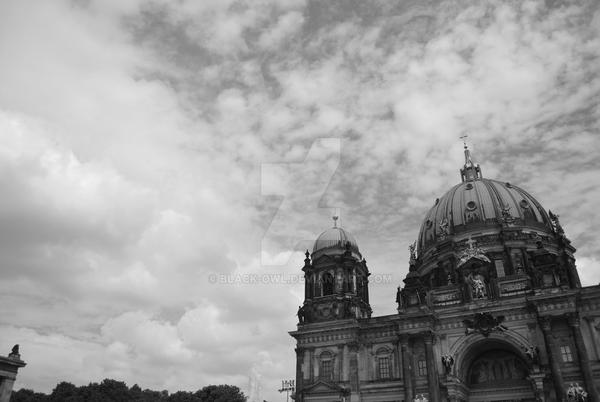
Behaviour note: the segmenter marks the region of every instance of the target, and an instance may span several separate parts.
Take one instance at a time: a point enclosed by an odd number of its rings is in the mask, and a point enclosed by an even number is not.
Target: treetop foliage
[[[100,383],[92,383],[78,387],[68,382],[62,382],[56,385],[50,395],[27,389],[12,392],[11,402],[246,402],[247,398],[237,386],[227,385],[209,385],[195,392],[185,391],[178,391],[171,394],[166,390],[156,391],[147,389],[143,390],[136,384],[129,388],[124,382],[109,379],[105,379]]]

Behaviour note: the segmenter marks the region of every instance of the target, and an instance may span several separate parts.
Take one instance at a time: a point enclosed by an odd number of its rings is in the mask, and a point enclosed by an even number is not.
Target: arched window
[[[426,362],[427,361],[423,358],[425,357],[420,357],[418,361],[417,360],[418,374],[419,376],[423,377],[427,376],[427,370],[428,370]]]
[[[322,295],[324,296],[333,294],[334,286],[334,279],[332,274],[328,273],[324,273],[322,276],[322,288],[323,290]]]
[[[356,278],[357,284],[357,288],[356,292],[357,296],[362,298],[364,301],[365,297],[365,281],[363,277],[364,276],[359,276]]]
[[[319,357],[319,378],[328,381],[332,381],[334,376],[334,360],[335,362],[334,356],[331,352],[325,351]]]
[[[391,350],[386,347],[380,347],[375,354],[375,360],[376,378],[380,380],[392,379],[392,355]]]

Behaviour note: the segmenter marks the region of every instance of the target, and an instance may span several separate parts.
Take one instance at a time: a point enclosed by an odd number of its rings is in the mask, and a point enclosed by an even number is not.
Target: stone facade
[[[482,178],[480,166],[473,164],[465,146],[465,165],[461,171],[462,182],[437,200],[425,218],[417,241],[410,248],[409,271],[396,296],[397,314],[372,318],[368,295],[368,268],[352,236],[339,227],[330,228],[317,239],[313,253],[307,255],[303,269],[306,281],[305,300],[298,313],[300,319],[297,330],[290,333],[296,340],[296,401],[379,401],[551,401],[584,400],[600,402],[597,391],[600,383],[600,286],[582,287],[575,266],[574,249],[561,227],[558,216],[544,210],[538,202],[525,191],[513,185]]]
[[[11,397],[13,386],[17,375],[18,369],[25,366],[26,364],[20,357],[18,345],[15,345],[8,357],[0,356],[0,402],[9,402]]]

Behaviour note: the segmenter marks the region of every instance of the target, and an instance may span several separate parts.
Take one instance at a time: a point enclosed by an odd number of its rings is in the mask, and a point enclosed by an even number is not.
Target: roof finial
[[[340,218],[340,208],[335,207],[334,209],[332,218],[334,222],[334,228],[337,228],[338,226],[338,221]]]
[[[469,136],[465,134],[459,137],[459,138],[463,140],[464,148],[465,162],[464,166],[461,170],[461,175],[462,181],[471,181],[483,178],[482,177],[481,170],[478,164],[473,163],[470,152],[465,139]]]
[[[465,166],[472,166],[473,164],[471,160],[470,152],[468,148],[468,146],[466,142],[466,138],[468,138],[468,134],[467,136],[466,134],[458,138],[463,140],[464,147],[465,161]]]

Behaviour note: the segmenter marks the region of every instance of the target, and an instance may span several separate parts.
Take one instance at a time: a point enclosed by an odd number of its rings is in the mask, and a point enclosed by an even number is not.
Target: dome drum
[[[439,265],[441,261],[456,257],[461,251],[468,247],[467,242],[471,239],[477,243],[486,253],[498,252],[502,253],[511,248],[516,248],[526,252],[532,252],[538,247],[538,243],[541,243],[545,249],[557,255],[559,249],[554,236],[548,234],[546,230],[539,228],[535,230],[528,229],[524,231],[518,228],[513,228],[500,231],[491,229],[486,232],[482,231],[463,231],[448,239],[437,243],[432,247],[427,248],[419,257],[416,262],[419,272],[424,274]]]
[[[523,189],[510,183],[482,178],[479,166],[471,163],[470,154],[466,149],[466,161],[461,173],[463,180],[437,199],[424,218],[416,243],[411,245],[410,268],[403,289],[399,289],[397,297],[400,311],[416,302],[415,306],[435,308],[472,302],[481,299],[497,300],[521,294],[531,294],[545,288],[577,288],[581,286],[574,262],[573,249],[558,221],[558,216],[546,211],[536,199]]]

